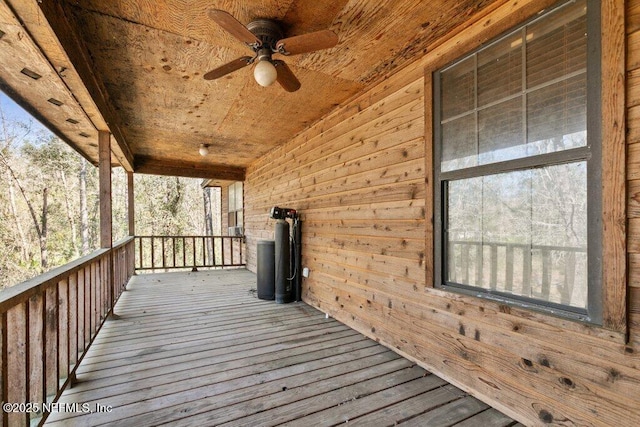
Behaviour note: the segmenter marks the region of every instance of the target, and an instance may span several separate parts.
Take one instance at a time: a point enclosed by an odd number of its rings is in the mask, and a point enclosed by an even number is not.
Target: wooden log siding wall
[[[424,73],[446,57],[449,61],[532,16],[555,1],[507,1],[484,16],[473,17],[467,26],[427,51],[425,56],[340,108],[284,146],[259,159],[247,172],[245,184],[245,220],[249,269],[256,269],[256,241],[273,237],[273,221],[268,219],[268,209],[275,204],[299,209],[303,219],[303,265],[310,268],[310,277],[303,282],[303,299],[354,328],[410,358],[490,404],[529,425],[552,423],[572,425],[640,425],[640,89],[640,0],[606,2],[608,20],[619,14],[612,26],[627,22],[627,149],[629,294],[628,339],[623,332],[609,331],[432,288],[433,245],[431,215],[430,158],[431,86]]]

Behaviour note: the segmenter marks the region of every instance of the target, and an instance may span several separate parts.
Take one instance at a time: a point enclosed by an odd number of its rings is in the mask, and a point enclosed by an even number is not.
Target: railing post
[[[98,130],[99,163],[100,210],[100,227],[101,247],[109,250],[108,259],[108,263],[106,283],[101,284],[108,287],[109,310],[113,309],[113,266],[112,247],[113,243],[112,228],[112,202],[111,161],[111,134],[107,131]]]
[[[127,172],[127,189],[128,211],[128,232],[129,236],[135,236],[135,204],[134,181],[134,176],[133,172]]]

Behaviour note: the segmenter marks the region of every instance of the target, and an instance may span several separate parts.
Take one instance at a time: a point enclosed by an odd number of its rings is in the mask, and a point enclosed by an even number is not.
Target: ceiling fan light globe
[[[270,61],[266,60],[262,60],[255,66],[254,71],[254,77],[257,83],[262,86],[265,87],[272,85],[277,79],[277,71],[274,65]]]
[[[207,156],[209,152],[209,148],[205,145],[201,145],[199,148],[199,154],[204,157],[205,156]]]

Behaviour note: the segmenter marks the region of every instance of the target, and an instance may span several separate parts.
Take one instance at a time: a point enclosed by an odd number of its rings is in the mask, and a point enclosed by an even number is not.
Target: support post
[[[129,236],[135,236],[135,217],[134,182],[134,176],[133,172],[127,172],[127,180],[128,202],[128,232]]]
[[[111,150],[110,133],[106,131],[99,131],[98,135],[99,151],[99,182],[100,192],[99,196],[100,206],[100,238],[101,248],[112,248],[112,193],[111,170]]]
[[[109,132],[105,131],[98,131],[99,160],[99,190],[100,212],[100,238],[101,248],[109,249],[106,284],[100,284],[108,287],[107,291],[109,312],[113,312],[114,302],[114,280],[113,255],[112,246],[113,242],[112,231],[112,191],[111,168],[111,136]]]

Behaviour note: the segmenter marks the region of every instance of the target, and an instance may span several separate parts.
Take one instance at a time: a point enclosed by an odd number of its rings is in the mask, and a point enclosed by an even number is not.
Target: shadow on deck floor
[[[106,322],[79,368],[76,385],[61,396],[59,410],[51,414],[47,422],[50,426],[73,425],[145,426],[150,425],[192,426],[232,425],[259,426],[267,425],[318,426],[342,424],[368,426],[400,425],[407,426],[513,426],[516,422],[382,346],[303,303],[282,305],[256,299],[256,275],[245,270],[227,270],[143,275],[133,278],[116,306],[116,317]]]

